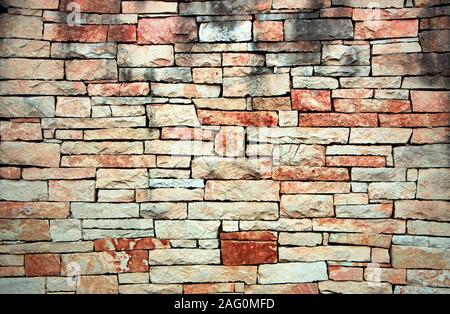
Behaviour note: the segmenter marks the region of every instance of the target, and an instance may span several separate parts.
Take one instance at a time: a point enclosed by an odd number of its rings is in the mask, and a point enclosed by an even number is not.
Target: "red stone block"
[[[181,17],[169,17],[167,18],[158,18],[140,19],[139,21],[137,33],[138,33],[138,43],[143,44],[160,44],[177,43],[192,42],[197,40],[197,24],[195,18]]]
[[[134,25],[111,25],[109,26],[108,35],[108,42],[136,42],[136,26]]]
[[[25,275],[29,277],[38,276],[55,276],[60,275],[61,262],[59,254],[32,254],[30,255],[25,255]]]
[[[411,37],[416,37],[418,34],[418,20],[376,20],[372,21],[368,20],[370,21],[358,22],[356,23],[355,34],[355,39],[377,39],[388,38]]]
[[[392,115],[384,114],[380,114],[379,118],[381,127],[427,127],[446,126],[450,125],[450,114],[446,113],[439,113],[435,114],[396,114]]]
[[[20,179],[21,174],[21,170],[20,168],[12,167],[3,167],[1,168],[0,169],[0,178],[3,179]]]
[[[350,114],[328,113],[315,113],[313,114],[300,114],[299,119],[299,125],[303,127],[308,126],[319,126],[323,127],[328,126],[332,127],[333,126],[351,127],[374,126],[378,126],[378,118],[376,113],[368,113]]]
[[[329,273],[329,279],[331,280],[342,281],[362,281],[363,279],[363,270],[362,268],[350,267],[334,266],[330,266],[328,267]]]
[[[237,232],[221,233],[220,235],[220,239],[223,240],[229,240],[250,241],[275,241],[277,240],[277,236],[273,233],[268,231],[249,231],[247,232]]]
[[[59,7],[60,11],[68,11],[72,12],[73,11],[68,9],[68,3],[78,3],[80,6],[80,11],[90,13],[120,13],[120,8],[121,0],[61,0]]]
[[[264,127],[262,126],[272,127],[277,126],[278,122],[278,115],[274,112],[224,112],[220,111],[198,110],[197,114],[201,124],[206,125],[219,125],[242,126],[255,126]]]
[[[301,111],[331,111],[331,92],[328,90],[292,90],[291,96],[292,100],[292,108]]]
[[[257,41],[271,42],[282,41],[284,40],[283,27],[283,21],[254,21],[253,26],[254,40]]]
[[[411,91],[411,98],[413,107],[413,111],[418,112],[450,112],[450,92],[446,91]]]
[[[317,167],[293,167],[288,166],[284,167],[276,167],[273,172],[273,180],[294,180],[309,181],[307,180],[316,181],[349,181],[350,179],[348,169]]]
[[[94,241],[94,245],[95,251],[117,251],[140,250],[149,250],[166,248],[170,248],[170,244],[168,240],[161,240],[154,238],[143,238],[135,239],[119,238],[114,239],[99,239]]]
[[[221,240],[221,249],[223,264],[228,266],[247,265],[252,265],[273,263],[277,263],[277,245],[275,241],[243,241]]]
[[[354,112],[384,112],[393,113],[410,112],[411,110],[410,102],[406,100],[389,100],[367,99],[336,99],[333,101],[335,112],[345,112],[349,113]]]
[[[330,167],[385,167],[386,162],[385,157],[381,156],[335,156],[331,157],[326,157],[326,165]]]
[[[108,27],[107,25],[92,25],[70,26],[66,24],[45,24],[44,29],[44,39],[47,40],[61,42],[67,42],[71,41],[76,42],[106,42],[107,39]]]

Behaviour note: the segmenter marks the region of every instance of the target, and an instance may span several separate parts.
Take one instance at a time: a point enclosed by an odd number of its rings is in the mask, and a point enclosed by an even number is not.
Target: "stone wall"
[[[200,1],[2,0],[0,23],[0,292],[69,293],[450,293],[450,239],[449,100],[450,0],[250,0]]]

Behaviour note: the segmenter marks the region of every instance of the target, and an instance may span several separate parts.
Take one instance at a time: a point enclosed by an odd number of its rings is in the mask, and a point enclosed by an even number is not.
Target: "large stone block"
[[[349,39],[353,39],[353,25],[351,19],[319,19],[315,20],[291,19],[287,19],[285,23],[285,38],[287,41],[308,40],[328,40]]]

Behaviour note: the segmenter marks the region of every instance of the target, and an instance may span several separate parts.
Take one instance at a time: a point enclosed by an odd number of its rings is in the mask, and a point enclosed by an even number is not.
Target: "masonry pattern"
[[[450,0],[244,0],[204,1],[0,0],[0,268],[0,293],[311,293],[450,293],[450,169],[449,148],[450,94]]]

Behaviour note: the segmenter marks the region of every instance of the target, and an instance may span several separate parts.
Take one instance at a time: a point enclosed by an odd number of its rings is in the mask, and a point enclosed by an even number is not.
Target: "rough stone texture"
[[[450,141],[449,70],[450,36],[448,0],[219,0],[111,1],[95,0],[0,0],[2,11],[0,18],[0,279],[1,293],[142,294],[256,293],[260,294],[397,293],[449,293],[450,205],[449,145]],[[80,25],[70,25],[74,13],[68,4],[80,4]]]
[[[328,276],[325,262],[315,262],[313,263],[282,263],[274,265],[264,265],[260,266],[258,272],[259,282],[262,284],[287,283],[296,283],[320,281],[327,280]]]

